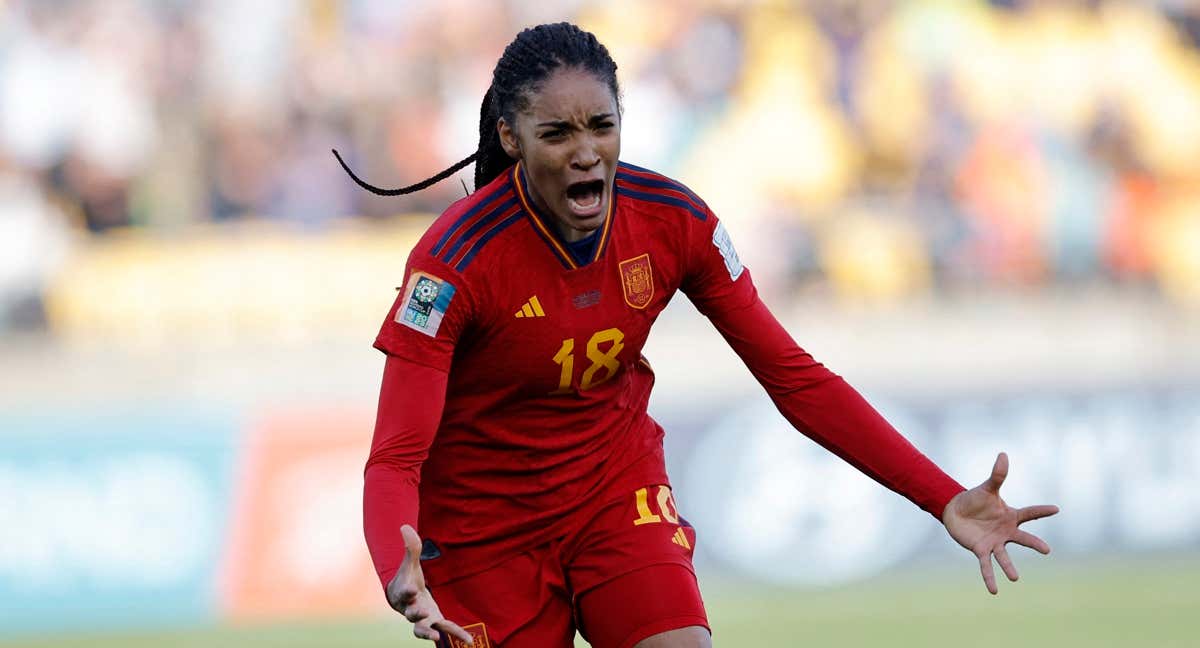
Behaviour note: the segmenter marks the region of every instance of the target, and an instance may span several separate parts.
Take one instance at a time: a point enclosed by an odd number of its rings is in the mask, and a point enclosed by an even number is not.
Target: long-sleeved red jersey
[[[410,523],[447,558],[426,566],[426,578],[433,584],[474,572],[560,536],[586,516],[589,508],[645,485],[667,483],[662,446],[663,430],[646,412],[654,374],[641,352],[653,322],[679,289],[711,320],[795,428],[936,517],[962,488],[897,433],[855,390],[798,347],[761,301],[723,226],[703,202],[679,182],[622,162],[606,220],[590,258],[577,259],[531,202],[521,164],[452,206],[431,226],[409,256],[405,283],[374,344],[388,355],[375,435],[367,464],[364,497],[365,534],[381,581],[386,587],[404,555],[399,526]]]

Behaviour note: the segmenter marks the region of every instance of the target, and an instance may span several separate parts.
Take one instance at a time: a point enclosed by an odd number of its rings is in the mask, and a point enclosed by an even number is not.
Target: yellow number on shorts
[[[661,522],[662,518],[651,511],[648,504],[647,488],[640,488],[635,491],[636,508],[639,514],[638,518],[634,520],[634,525],[639,526],[644,524]]]
[[[658,491],[657,502],[663,517],[669,522],[675,524],[679,523],[677,512],[671,491],[669,487],[665,485],[660,485]]]
[[[640,488],[635,491],[635,503],[639,517],[634,520],[634,525],[639,526],[645,524],[661,522],[665,518],[669,523],[679,524],[677,511],[670,488],[665,485],[659,485],[657,493],[657,503],[661,517],[650,509],[647,488]]]
[[[585,391],[602,384],[616,376],[621,366],[617,357],[624,347],[624,333],[615,327],[595,332],[589,339],[586,345],[586,356],[592,363],[583,373],[579,385],[579,391]],[[554,363],[561,366],[558,388],[549,394],[554,395],[572,393],[571,385],[574,372],[574,339],[564,339],[559,350],[553,358]],[[609,343],[607,350],[601,350],[600,345]],[[603,374],[596,376],[601,369],[605,370]]]

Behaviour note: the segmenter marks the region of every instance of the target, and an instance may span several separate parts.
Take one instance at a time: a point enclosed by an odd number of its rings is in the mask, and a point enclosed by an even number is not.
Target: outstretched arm
[[[939,520],[951,498],[964,489],[900,435],[857,391],[799,347],[758,296],[750,272],[741,263],[728,232],[711,211],[706,211],[706,219],[688,219],[685,268],[681,289],[712,323],[757,379],[786,419],[798,430],[888,488],[904,496]]]
[[[851,386],[797,345],[759,298],[747,270],[736,281],[742,285],[710,301],[695,301],[762,385],[785,418],[798,430],[886,487],[906,497],[939,520],[950,498],[965,490],[903,437]]]
[[[1057,506],[1039,505],[1017,509],[1009,506],[999,497],[999,489],[1008,472],[1008,457],[1001,452],[989,478],[980,485],[967,491],[915,448],[846,383],[798,347],[755,296],[753,303],[736,317],[712,317],[715,325],[765,388],[783,415],[799,430],[884,485],[906,497],[942,521],[951,537],[979,559],[982,576],[989,593],[998,593],[992,562],[993,555],[1008,578],[1016,582],[1018,575],[1004,545],[1012,541],[1048,555],[1050,546],[1038,537],[1019,528],[1022,523],[1056,514]]]
[[[1057,513],[1057,507],[1043,505],[1014,510],[999,499],[998,490],[1007,472],[1007,457],[1001,454],[990,480],[968,492],[898,433],[857,391],[799,347],[762,302],[727,233],[709,211],[707,219],[689,221],[686,271],[681,287],[700,311],[706,315],[766,390],[781,413],[797,429],[883,485],[904,496],[941,521],[955,540],[979,557],[983,576],[990,592],[997,592],[990,558],[994,554],[1008,577],[1015,580],[1017,574],[1004,548],[1006,542],[1018,542],[1047,554],[1049,548],[1042,540],[1017,528],[1020,523]]]

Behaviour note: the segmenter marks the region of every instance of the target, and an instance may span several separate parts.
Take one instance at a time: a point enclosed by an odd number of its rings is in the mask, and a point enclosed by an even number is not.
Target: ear
[[[502,116],[497,123],[497,129],[501,145],[509,156],[515,160],[521,159],[521,151],[519,141],[514,130]]]

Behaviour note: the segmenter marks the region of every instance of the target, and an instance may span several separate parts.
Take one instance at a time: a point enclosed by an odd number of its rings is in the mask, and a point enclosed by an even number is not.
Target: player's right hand
[[[421,639],[426,639],[437,642],[440,638],[439,630],[448,633],[471,646],[473,642],[471,635],[458,625],[443,616],[429,591],[426,587],[420,562],[422,543],[417,533],[412,526],[406,524],[400,529],[405,543],[405,556],[396,574],[387,586],[386,593],[389,604],[414,624],[414,635]]]

